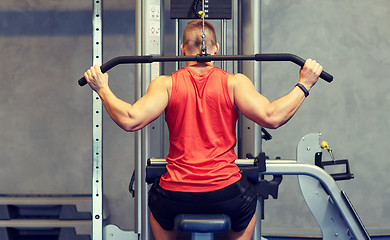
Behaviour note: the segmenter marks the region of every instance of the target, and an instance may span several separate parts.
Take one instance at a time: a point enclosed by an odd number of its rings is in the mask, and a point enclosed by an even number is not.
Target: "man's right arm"
[[[92,89],[97,92],[100,97],[102,102],[110,116],[121,128],[127,131],[135,131],[142,128],[160,116],[168,105],[169,99],[168,89],[171,83],[171,78],[168,76],[161,76],[153,80],[149,86],[147,91],[144,96],[139,99],[134,105],[123,101],[115,96],[108,86],[108,75],[102,73],[99,66],[94,66],[83,75]]]
[[[241,74],[235,74],[232,78],[234,102],[242,114],[251,120],[264,127],[273,129],[281,126],[287,122],[296,112],[306,97],[304,93],[299,87],[294,87],[292,91],[286,95],[272,102],[259,93],[257,92],[249,78]],[[314,60],[308,59],[305,64],[300,73],[300,83],[305,86],[309,90],[317,81],[319,76],[322,71],[322,66],[315,62]]]

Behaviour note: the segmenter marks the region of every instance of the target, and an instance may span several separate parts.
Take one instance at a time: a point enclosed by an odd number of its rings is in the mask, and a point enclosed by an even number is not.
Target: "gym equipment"
[[[186,56],[123,56],[114,58],[102,65],[101,69],[103,73],[120,64],[141,63],[166,62],[191,61],[203,62],[218,61],[290,61],[302,67],[306,61],[304,59],[293,54],[285,53],[273,53],[271,54],[266,54],[244,55],[208,55]],[[329,83],[333,81],[333,76],[327,72],[323,71],[320,76],[323,79]],[[86,85],[87,83],[84,77],[83,77],[78,80],[79,85],[82,86]]]
[[[180,214],[175,217],[175,227],[178,231],[187,232],[192,232],[192,240],[213,240],[213,233],[222,232],[226,232],[230,229],[231,223],[230,217],[224,214]]]
[[[227,232],[230,228],[230,220],[229,216],[222,214],[179,214],[175,219],[175,226],[179,231],[192,232],[192,240],[213,240],[213,233],[220,232]],[[266,155],[263,153],[256,157],[248,155],[249,159],[238,159],[235,161],[245,176],[252,184],[256,184],[256,189],[260,197],[267,199],[270,194],[275,200],[277,197],[278,187],[281,181],[281,177],[275,176],[273,180],[269,181],[263,179],[259,180],[259,173],[266,171],[265,163]],[[166,172],[165,165],[168,163],[163,159],[148,159],[146,171],[146,182],[149,184],[156,182],[157,179]]]
[[[170,17],[178,19],[195,19],[199,17],[199,12],[201,9],[204,14],[204,6],[203,2],[199,0],[191,1],[175,0],[171,0]],[[208,19],[232,19],[232,0],[213,0],[211,1],[207,1],[207,6],[208,10],[205,14]],[[193,11],[188,11],[188,9],[193,9]]]
[[[346,164],[348,171],[339,175],[333,177],[324,170],[321,158],[321,133],[313,133],[303,137],[298,144],[297,149],[297,156],[296,160],[265,160],[266,171],[257,173],[261,175],[297,175],[302,194],[315,219],[322,232],[323,239],[329,240],[334,239],[369,240],[371,239],[358,215],[344,191],[340,190],[335,181],[343,179],[350,179],[354,177],[349,171],[349,165],[347,160],[342,161],[341,164]],[[149,159],[148,164],[152,170],[150,171],[158,171],[158,175],[162,173],[166,163],[164,159]],[[237,159],[236,162],[240,167],[244,161],[245,165],[256,162],[255,160],[247,159]],[[334,161],[333,166],[341,162]],[[148,182],[152,180],[147,179]]]
[[[103,154],[102,150],[103,146],[103,139],[102,127],[103,117],[102,113],[103,107],[102,103],[97,93],[93,91],[92,96],[92,148],[92,200],[93,204],[92,213],[92,240],[102,240],[103,228],[103,195],[102,191],[103,187],[102,159]],[[102,65],[103,46],[102,42],[103,38],[102,33],[102,22],[103,6],[102,0],[94,0],[93,3],[92,40],[93,44],[92,51],[92,65]]]
[[[91,218],[91,195],[28,195],[0,194],[0,239],[5,240],[28,239],[54,239],[63,240],[67,239],[90,240],[91,228],[92,223]]]
[[[159,66],[155,62],[181,61],[291,61],[303,67],[304,60],[292,54],[272,54],[238,55],[234,51],[232,55],[227,55],[226,47],[221,47],[222,55],[212,56],[207,55],[182,57],[178,56],[170,57],[163,57],[160,50],[160,32],[154,32],[154,36],[147,28],[154,27],[160,30],[160,18],[158,13],[161,8],[159,0],[136,0],[136,56],[114,58],[102,66],[102,0],[97,1],[93,0],[93,65],[101,65],[104,72],[119,64],[126,63],[152,63],[136,66],[136,77],[137,81],[136,98],[140,98],[145,91],[151,79],[159,75]],[[147,174],[145,170],[146,166],[145,160],[155,153],[156,145],[162,146],[163,142],[157,143],[156,138],[150,140],[151,128],[146,128],[140,133],[136,133],[136,155],[135,159],[137,178],[135,182],[137,192],[135,202],[135,231],[121,231],[116,225],[108,225],[103,228],[103,191],[102,186],[103,182],[102,175],[102,105],[98,94],[92,93],[92,113],[93,117],[92,130],[93,160],[92,187],[93,215],[92,220],[94,240],[109,239],[115,240],[128,239],[147,240],[152,238],[148,228],[148,213],[146,200],[147,190],[146,183],[139,179],[145,179]],[[240,54],[249,54],[260,52],[260,32],[256,27],[260,21],[259,6],[259,0],[244,0],[240,2],[242,11],[245,15],[239,25],[243,27],[245,32],[254,34],[243,39]],[[280,176],[286,174],[295,174],[310,175],[310,168],[305,172],[301,172],[300,166],[296,161],[284,162],[280,160],[275,164],[271,160],[267,160],[267,171],[260,175],[266,175],[271,174],[270,169],[276,172],[275,185],[263,183],[261,188],[268,189],[270,194],[263,194],[263,199],[269,195],[278,196],[274,186],[281,182]],[[254,136],[261,132],[256,130],[256,126],[244,122],[242,129],[245,129],[245,133],[240,132],[242,141],[237,144],[241,146],[239,153],[246,152],[258,153],[259,147],[258,141],[261,137]],[[260,91],[259,77],[260,67],[257,63],[252,66],[244,62],[240,71],[253,79],[256,89]],[[227,26],[226,21],[222,19],[222,41],[227,43]],[[239,15],[237,12],[238,0],[233,0],[233,17]],[[334,77],[323,72],[322,78],[330,82]],[[238,49],[238,37],[233,36],[234,42],[234,49]],[[261,238],[261,232],[255,229],[255,239]],[[233,23],[234,33],[238,28],[238,22]],[[282,164],[288,165],[284,174]],[[177,20],[176,25],[176,32],[180,28]],[[360,228],[355,226],[351,232],[360,232],[354,229]],[[262,206],[258,203],[258,209],[262,210]],[[80,80],[81,85],[86,84]],[[257,171],[256,178],[260,176]],[[357,238],[361,240],[370,238]],[[340,231],[346,231],[345,227]],[[176,46],[180,46],[178,41]],[[257,224],[261,224],[258,219]]]

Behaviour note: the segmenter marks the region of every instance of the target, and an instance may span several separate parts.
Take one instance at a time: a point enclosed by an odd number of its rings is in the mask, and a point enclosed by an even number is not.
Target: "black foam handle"
[[[86,77],[83,77],[78,80],[78,84],[81,86],[83,86],[87,84],[87,82],[85,78]]]
[[[293,62],[298,65],[302,67],[303,67],[306,61],[302,58],[296,55],[292,54],[286,54],[282,53],[284,54],[256,54],[255,57],[256,61],[289,61]],[[325,71],[322,71],[319,77],[329,83],[333,81],[333,76]]]
[[[196,61],[200,62],[217,61],[279,61],[289,61],[293,62],[302,67],[304,66],[305,60],[295,55],[286,53],[278,53],[274,54],[266,54],[244,55],[226,55],[188,56],[122,56],[112,59],[106,63],[101,66],[101,71],[104,73],[119,64],[138,63],[167,62],[184,61]],[[333,76],[323,70],[319,77],[330,83],[333,81]],[[87,83],[86,79],[83,77],[78,80],[79,85],[82,86],[86,85]]]
[[[107,71],[113,67],[114,66],[110,66],[110,68],[107,64],[107,63],[105,64],[100,67],[102,72],[103,73],[107,72]],[[85,78],[86,77],[83,77],[79,79],[78,82],[80,86],[83,86],[87,84],[87,82]]]
[[[101,68],[102,73],[104,73],[106,72],[117,65],[121,64],[138,63],[152,63],[153,61],[154,56],[121,56],[112,59],[102,65]],[[79,85],[82,86],[86,85],[87,83],[86,79],[83,77],[78,80]]]

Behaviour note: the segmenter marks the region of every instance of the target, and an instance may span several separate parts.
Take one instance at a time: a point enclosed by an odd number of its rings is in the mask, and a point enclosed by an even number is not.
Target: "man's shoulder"
[[[172,76],[168,75],[170,76],[166,75],[161,75],[159,76],[152,81],[155,81],[161,83],[172,81]]]
[[[230,74],[229,77],[229,81],[236,82],[244,81],[250,79],[247,76],[241,73],[233,73],[235,74]]]
[[[240,73],[237,73],[229,75],[228,80],[228,85],[230,89],[234,92],[237,90],[244,89],[248,89],[248,87],[253,87],[253,83],[252,82],[246,75]]]
[[[171,87],[172,85],[172,76],[162,75],[154,79],[151,83],[151,85],[154,85],[166,88],[167,87]]]

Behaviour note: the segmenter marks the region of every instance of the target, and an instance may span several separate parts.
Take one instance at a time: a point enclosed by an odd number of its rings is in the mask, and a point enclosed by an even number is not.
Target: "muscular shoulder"
[[[165,76],[163,75],[156,78],[151,82],[150,87],[156,88],[167,89],[172,88],[172,77],[170,76]]]
[[[251,81],[250,80],[246,75],[240,73],[236,73],[234,74],[230,74],[229,79],[229,81],[232,81],[232,83],[236,83],[242,81],[249,81],[247,80]]]
[[[230,74],[228,77],[228,84],[229,94],[233,104],[235,104],[235,90],[240,83],[240,79],[245,78],[246,78],[246,76],[242,74],[238,73],[234,74]]]
[[[234,93],[234,91],[236,88],[240,88],[244,86],[251,85],[252,85],[252,83],[250,79],[246,76],[245,75],[240,73],[235,73],[237,74],[230,74],[228,78],[228,83],[229,89],[232,89]]]
[[[162,75],[158,77],[153,80],[152,83],[161,84],[168,84],[172,83],[172,77],[170,76]]]
[[[171,94],[172,90],[172,78],[171,76],[167,76],[163,75],[158,77],[153,80],[152,81],[149,86],[148,91],[153,92],[165,93],[168,95],[168,99],[170,99]]]

